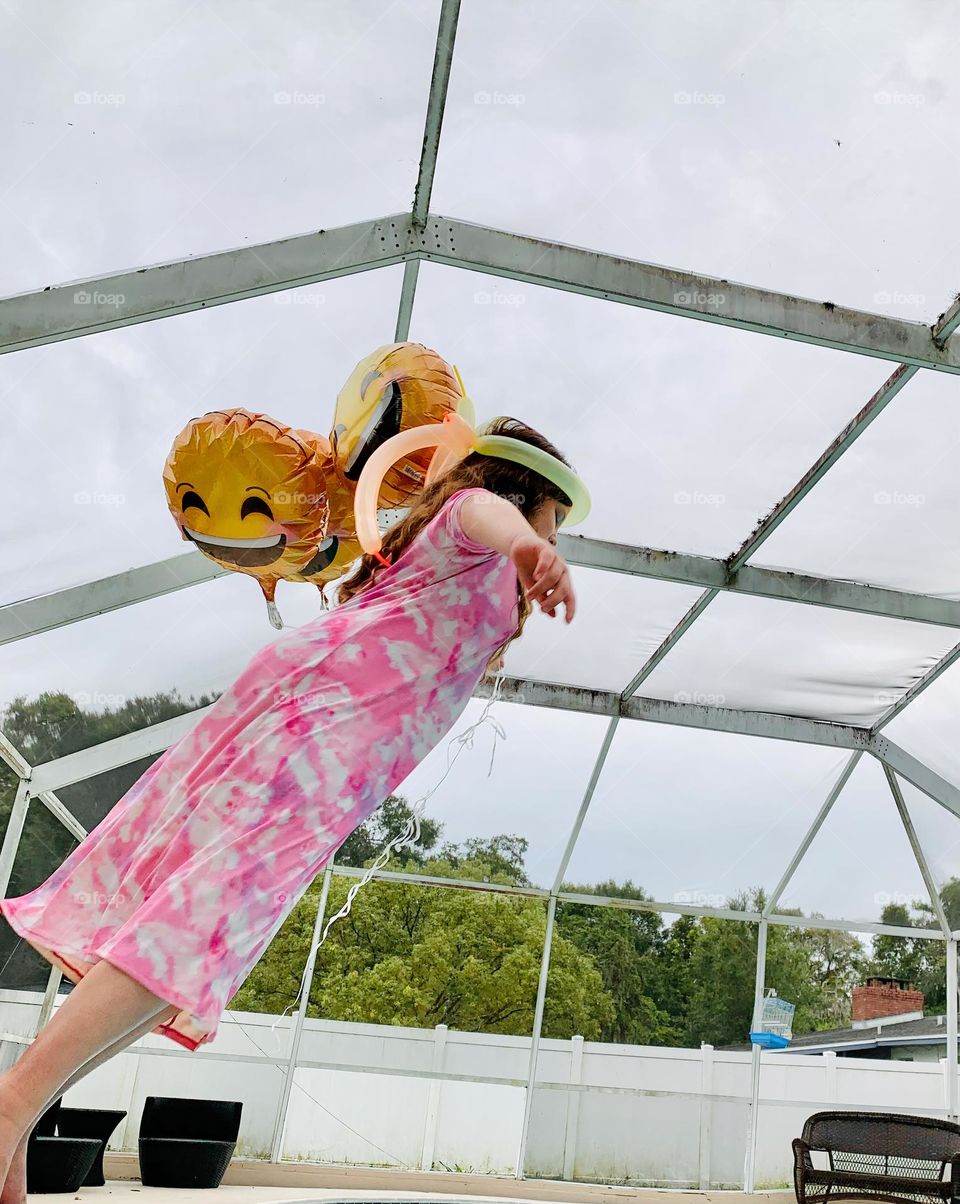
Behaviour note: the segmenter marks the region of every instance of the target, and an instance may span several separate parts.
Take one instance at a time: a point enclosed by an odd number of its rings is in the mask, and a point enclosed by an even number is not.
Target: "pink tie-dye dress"
[[[376,809],[455,724],[482,676],[489,657],[516,628],[518,575],[511,560],[468,538],[458,519],[463,498],[486,491],[466,488],[452,495],[390,567],[381,569],[367,590],[265,646],[195,726],[152,765],[46,881],[30,893],[0,901],[0,909],[15,931],[75,983],[101,958],[123,970],[164,1001],[181,1009],[171,1023],[154,1029],[191,1049],[214,1038],[224,1010],[310,883],[351,832]]]

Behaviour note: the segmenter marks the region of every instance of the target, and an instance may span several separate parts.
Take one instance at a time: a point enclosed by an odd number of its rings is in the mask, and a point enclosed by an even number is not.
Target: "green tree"
[[[31,701],[20,695],[9,704],[0,720],[4,734],[32,766],[53,760],[207,705],[216,699],[213,695],[185,700],[176,692],[133,697],[116,707],[102,710],[84,710],[76,699],[62,692],[46,691]],[[8,897],[25,894],[46,880],[76,846],[77,840],[41,802],[31,802],[7,890]],[[152,755],[58,790],[57,795],[87,831],[92,831],[155,760]],[[4,988],[35,988],[44,986],[50,966],[27,943],[18,938],[4,921],[0,929],[0,963]],[[0,762],[0,832],[6,831],[17,788],[17,777],[4,762]]]
[[[489,866],[491,873],[498,875],[501,881],[516,885],[531,885],[525,869],[525,858],[529,848],[529,841],[523,836],[501,834],[488,838],[470,838],[458,845],[447,842],[440,850],[438,856],[455,868],[459,868],[469,862],[482,862]]]
[[[912,982],[924,995],[924,1011],[928,1014],[942,1014],[946,1008],[946,942],[919,937],[913,938],[879,934],[873,940],[873,957],[867,969],[869,974],[898,978]],[[887,904],[880,915],[883,923],[904,927],[940,928],[936,914],[929,900],[917,900],[910,908],[898,903]],[[960,879],[949,879],[941,890],[940,899],[950,927],[960,926]]]
[[[509,895],[374,880],[357,895],[350,914],[334,924],[319,952],[309,998],[308,1015],[346,1021],[427,1027],[441,1023],[463,1030],[527,1035],[531,1033],[546,921],[543,902]],[[577,1033],[594,1040],[612,1015],[612,1004],[593,961],[563,937],[555,934],[551,960],[551,977],[544,1019],[544,1035],[567,1038]],[[316,911],[319,882],[313,883],[230,1005],[235,1009],[278,1012],[290,1007],[298,991]],[[506,884],[510,878],[487,861],[467,857],[455,865],[440,857],[405,867],[434,875]],[[344,902],[349,882],[333,878],[327,912],[333,915]]]
[[[661,962],[664,939],[663,925],[658,913],[647,911],[564,902],[558,906],[557,931],[592,958],[598,969],[613,1006],[612,1019],[601,1028],[600,1041],[616,1043],[665,1045],[678,1043],[679,1031],[671,1015],[658,1006],[663,971]],[[617,898],[644,900],[650,896],[630,882],[623,884],[607,882],[587,887],[565,885],[565,892],[594,894]]]
[[[758,934],[758,925],[705,916],[699,919],[689,958],[689,999],[683,1036],[685,1044],[730,1044],[746,1041],[752,1021]],[[794,1030],[797,1034],[828,1026],[837,1009],[836,985],[855,972],[856,950],[825,943],[810,930],[771,924],[768,928],[764,985],[774,988],[779,996],[795,1004]],[[766,902],[763,890],[742,892],[727,902],[731,910],[761,912]],[[783,914],[802,915],[797,910]]]
[[[337,852],[335,860],[338,865],[361,867],[373,861],[388,844],[403,833],[412,814],[412,810],[404,798],[391,794],[371,817],[351,833]],[[421,865],[429,852],[434,849],[442,829],[442,824],[425,816],[421,818],[419,839],[413,844],[406,846],[401,855],[409,862]]]

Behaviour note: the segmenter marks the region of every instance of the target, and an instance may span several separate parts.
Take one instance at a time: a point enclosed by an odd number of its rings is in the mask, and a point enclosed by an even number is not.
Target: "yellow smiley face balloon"
[[[330,486],[335,525],[347,504],[352,505],[357,480],[370,455],[392,436],[411,428],[442,421],[446,413],[462,411],[468,403],[455,370],[435,352],[418,343],[406,342],[381,346],[357,365],[338,395],[330,440],[340,489]],[[423,486],[434,448],[427,448],[402,458],[387,471],[377,499],[380,508],[404,507]]]
[[[313,583],[319,587],[338,576],[361,552],[346,530],[343,537],[329,534],[328,481],[335,482],[330,445],[323,436],[291,428],[267,416],[240,408],[211,412],[188,423],[175,440],[162,470],[167,502],[183,538],[225,568],[255,577],[261,585],[273,626],[283,626],[274,602],[276,584],[280,579]]]

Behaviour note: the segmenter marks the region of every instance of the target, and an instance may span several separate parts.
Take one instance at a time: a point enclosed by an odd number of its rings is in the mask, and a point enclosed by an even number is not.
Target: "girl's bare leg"
[[[159,1024],[169,1022],[179,1009],[172,1005],[159,1012],[129,1033],[119,1039],[106,1049],[92,1058],[75,1072],[43,1106],[42,1112],[60,1095],[96,1068],[152,1030]],[[23,1135],[12,1159],[0,1196],[0,1204],[26,1204],[26,1155],[27,1141],[38,1116]]]
[[[46,1107],[83,1073],[97,1065],[141,1034],[149,1020],[154,1027],[157,1014],[173,1008],[130,976],[105,961],[100,961],[82,978],[16,1064],[0,1076],[0,1177],[6,1179],[17,1149]]]
[[[169,1022],[179,1009],[171,1004],[131,1032],[120,1038],[105,1050],[91,1059],[76,1071],[57,1093],[46,1102],[43,1111],[60,1095],[96,1068],[152,1030],[159,1024]],[[0,1196],[0,1204],[26,1204],[26,1152],[28,1139],[37,1118],[22,1137],[13,1156]]]

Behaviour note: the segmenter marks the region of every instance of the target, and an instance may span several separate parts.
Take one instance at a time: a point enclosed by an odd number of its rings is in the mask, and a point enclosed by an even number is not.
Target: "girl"
[[[0,1204],[23,1204],[26,1138],[41,1113],[73,1083],[148,1031],[159,1032],[193,1051],[216,1034],[220,1015],[306,889],[351,832],[368,817],[455,724],[482,677],[521,632],[534,601],[553,619],[561,605],[569,623],[576,605],[567,566],[555,548],[557,530],[572,502],[556,481],[513,461],[472,451],[420,493],[403,520],[385,534],[380,560],[367,554],[340,587],[335,608],[263,648],[192,730],[158,759],[45,882],[29,894],[0,901],[0,909],[15,931],[77,985],[15,1065],[0,1077]],[[540,463],[557,481],[571,481],[569,464],[543,436],[516,419],[496,419],[485,429],[541,449]]]

